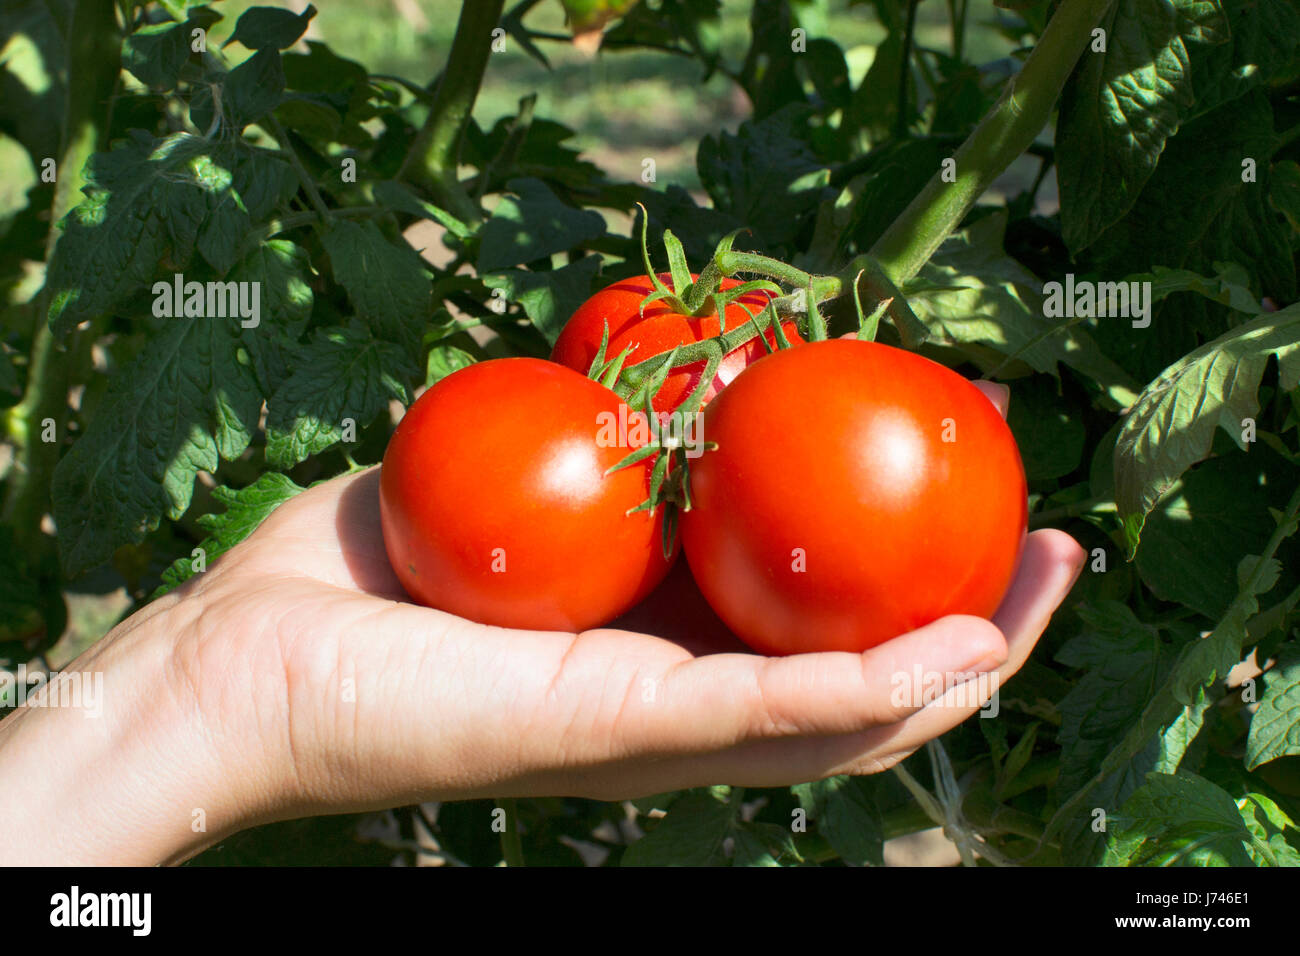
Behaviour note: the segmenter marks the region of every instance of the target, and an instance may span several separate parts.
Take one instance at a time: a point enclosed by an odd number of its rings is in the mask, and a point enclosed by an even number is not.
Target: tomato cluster
[[[582,305],[561,334],[550,360],[492,359],[458,371],[430,388],[409,410],[390,441],[381,472],[381,512],[386,548],[395,571],[413,600],[484,623],[519,628],[576,631],[609,623],[646,598],[665,577],[677,556],[675,542],[665,553],[664,514],[680,505],[680,540],[695,583],[717,616],[755,651],[776,655],[823,650],[861,651],[948,614],[992,615],[1008,588],[1024,542],[1027,514],[1025,475],[1013,437],[993,405],[968,380],[924,357],[877,343],[845,339],[803,343],[789,326],[790,347],[773,352],[755,337],[727,355],[706,390],[697,434],[706,449],[688,460],[679,502],[647,507],[647,496],[664,480],[660,452],[625,461],[650,435],[615,392],[585,375],[601,350],[639,362],[734,328],[767,305],[767,293],[749,293],[719,316],[691,317],[664,305],[641,306],[652,286],[646,277],[613,284]],[[703,362],[676,367],[652,396],[655,413],[672,412],[701,385]]]

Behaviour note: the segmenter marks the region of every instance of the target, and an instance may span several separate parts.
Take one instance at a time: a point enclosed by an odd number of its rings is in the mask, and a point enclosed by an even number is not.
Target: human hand
[[[71,666],[106,674],[105,714],[96,722],[68,710],[26,708],[0,724],[0,858],[20,862],[145,863],[181,860],[236,830],[270,820],[485,796],[570,795],[609,800],[708,784],[783,786],[839,773],[878,772],[965,720],[980,706],[956,691],[955,681],[988,671],[1004,682],[1021,666],[1083,564],[1084,552],[1067,534],[1048,530],[1029,535],[1016,579],[992,622],[964,616],[947,617],[861,654],[822,653],[770,659],[747,653],[705,606],[682,561],[659,590],[613,625],[578,635],[500,629],[408,603],[389,565],[379,528],[377,468],[315,486],[277,509],[252,536],[198,577],[129,618]],[[924,707],[893,703],[895,676],[916,668],[949,676],[948,693]],[[1005,414],[1005,388],[980,384]],[[193,832],[200,810],[206,830]]]

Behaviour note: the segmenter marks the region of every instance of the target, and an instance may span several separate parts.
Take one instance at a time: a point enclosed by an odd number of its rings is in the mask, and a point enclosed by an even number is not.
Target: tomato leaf
[[[221,459],[230,460],[245,451],[257,426],[263,397],[250,364],[239,356],[241,337],[238,317],[230,318],[173,318],[130,364],[113,376],[95,419],[55,467],[51,496],[64,572],[70,576],[107,561],[118,546],[141,540],[165,516],[177,518],[188,508],[197,471],[214,471]]]
[[[484,274],[535,261],[572,248],[603,235],[605,231],[604,219],[593,211],[576,209],[561,202],[546,184],[535,178],[512,179],[508,185],[513,194],[503,196],[480,233],[481,242],[477,262],[478,273]]]
[[[302,12],[297,14],[287,9],[266,6],[250,7],[239,17],[234,31],[223,47],[238,41],[249,49],[257,51],[285,49],[295,44],[307,30],[310,22],[317,12],[314,5],[308,4]]]
[[[52,295],[49,320],[57,332],[64,333],[83,320],[111,312],[153,278],[164,255],[179,269],[188,264],[210,209],[231,186],[230,173],[209,156],[210,142],[186,133],[175,133],[161,141],[135,130],[130,140],[107,153],[93,155],[86,170],[86,198],[69,212],[51,262],[47,282]]]
[[[1253,839],[1236,804],[1226,791],[1201,777],[1186,772],[1178,774],[1150,773],[1145,784],[1127,799],[1122,807],[1121,821],[1114,831],[1103,862],[1112,866],[1230,866],[1251,865],[1252,861],[1246,849]]]
[[[1263,676],[1265,690],[1259,701],[1259,705],[1251,720],[1245,759],[1248,770],[1283,756],[1300,754],[1300,643],[1291,640],[1279,653],[1277,664]]]
[[[863,777],[837,776],[791,788],[807,815],[817,822],[818,831],[846,863],[862,866],[867,865],[883,866],[884,822],[875,795],[874,782]]]
[[[1101,232],[1128,212],[1157,163],[1167,141],[1191,113],[1196,103],[1189,60],[1198,48],[1228,41],[1229,25],[1218,0],[1120,0],[1102,21],[1107,51],[1086,53],[1062,97],[1057,147],[1063,237],[1075,253],[1093,242]]]
[[[725,132],[701,140],[697,160],[700,178],[718,210],[728,214],[752,229],[756,240],[763,249],[783,246],[793,240],[806,218],[825,197],[831,173],[810,149],[803,132],[808,122],[808,110],[803,104],[793,104],[762,120],[743,122],[735,135]]]
[[[430,315],[432,306],[431,287],[420,258],[408,244],[389,241],[375,223],[336,220],[320,239],[329,255],[335,280],[346,290],[359,318],[369,325],[377,336],[392,342],[411,342]]]
[[[122,49],[122,65],[146,86],[161,90],[169,90],[175,88],[180,70],[188,60],[191,50],[191,31],[197,24],[193,22],[146,24],[124,39]]]
[[[1253,839],[1247,850],[1257,865],[1279,865],[1293,867],[1300,866],[1300,850],[1286,840],[1288,833],[1294,843],[1300,836],[1300,827],[1271,799],[1263,794],[1251,792],[1237,802],[1242,816]]]
[[[622,866],[715,866],[727,864],[725,842],[734,832],[736,808],[718,799],[708,791],[695,791],[676,799],[664,818],[628,848],[622,859]]]
[[[488,288],[504,290],[507,300],[519,302],[531,323],[545,339],[548,345],[553,346],[568,319],[591,293],[591,288],[600,267],[600,256],[586,256],[559,269],[537,272],[513,269],[483,276],[483,282]]]
[[[275,49],[262,49],[226,74],[222,87],[223,94],[222,105],[233,127],[238,130],[260,119],[277,107],[282,100],[286,83],[280,53]]]
[[[912,282],[906,283],[902,290],[916,316],[924,323],[929,337],[935,342],[973,349],[972,358],[989,368],[1001,364],[988,356],[987,350],[1019,358],[1037,371],[1055,373],[1062,361],[1100,383],[1116,407],[1126,406],[1136,395],[1137,385],[1125,371],[1109,359],[1085,330],[1045,317],[1041,281],[1002,250],[1007,215],[998,212],[951,236]]]
[[[225,512],[206,514],[199,519],[199,524],[209,533],[199,546],[203,553],[204,564],[210,566],[212,561],[250,535],[276,507],[304,490],[282,473],[266,472],[251,485],[242,489],[234,489],[222,486],[212,490],[213,498],[225,507]],[[185,556],[177,559],[162,575],[162,584],[151,597],[156,598],[194,576],[195,556]]]
[[[1248,447],[1242,436],[1245,418],[1254,418],[1259,412],[1258,390],[1269,357],[1275,355],[1280,363],[1283,390],[1294,389],[1300,381],[1300,304],[1275,313],[1264,313],[1186,355],[1167,369],[1144,390],[1127,415],[1115,451],[1116,500],[1130,553],[1136,550],[1146,517],[1187,468],[1210,455],[1215,431],[1222,427],[1242,449]]]
[[[393,401],[410,402],[409,384],[418,373],[403,348],[378,338],[355,321],[347,326],[318,330],[311,343],[298,354],[293,373],[268,401],[266,458],[271,467],[286,469],[342,440],[348,419],[356,431],[368,424]]]

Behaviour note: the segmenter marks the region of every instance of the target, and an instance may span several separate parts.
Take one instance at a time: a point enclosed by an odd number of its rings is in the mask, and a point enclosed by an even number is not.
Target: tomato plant
[[[592,577],[567,582],[545,625],[570,627],[588,599],[612,613],[638,593],[637,562],[656,567],[654,527],[612,515],[657,482],[649,459],[579,488],[593,511],[552,500],[548,513],[475,537],[471,519],[504,522],[549,474],[548,436],[573,435],[575,462],[613,459],[564,413],[489,369],[474,422],[501,408],[501,446],[434,413],[484,359],[552,357],[585,374],[604,335],[616,395],[637,408],[704,399],[704,455],[658,475],[661,493],[692,472],[697,500],[681,531],[688,553],[653,595],[620,618],[641,628],[683,617],[706,648],[724,648],[699,589],[756,645],[782,652],[773,622],[805,612],[791,639],[866,643],[926,619],[903,603],[986,611],[999,587],[1022,512],[1002,498],[1017,482],[975,490],[1005,433],[916,355],[1011,386],[1009,425],[1024,464],[1029,528],[1064,528],[1088,550],[1088,564],[994,719],[970,719],[941,737],[961,792],[958,818],[993,859],[1065,864],[1300,863],[1300,742],[1293,705],[1300,691],[1300,449],[1300,145],[1299,0],[1011,0],[988,7],[895,0],[493,0],[257,6],[184,0],[31,0],[0,5],[0,667],[45,672],[75,658],[120,617],[210,567],[288,497],[317,482],[381,460],[393,434],[392,406],[410,406],[395,453],[417,422],[444,441],[426,462],[464,492],[460,512],[412,470],[404,483],[431,553],[464,580],[468,614],[552,599],[534,563],[542,546]],[[723,804],[713,790],[640,802],[645,840],[631,840],[623,804],[519,800],[528,860],[576,864],[575,846],[598,847],[607,863],[882,863],[884,836],[931,826],[913,789],[883,774],[763,789]],[[234,836],[213,857],[298,864],[307,845],[385,863],[398,851],[357,837],[359,820],[332,818]],[[961,472],[919,471],[880,486],[894,461],[852,426],[847,380],[878,409],[900,401],[901,431],[924,461],[965,462]],[[436,826],[448,859],[493,866],[503,853],[487,800],[443,805]],[[813,341],[853,330],[894,354],[868,383],[820,356],[848,352]],[[576,534],[606,520],[620,559],[597,568]],[[771,286],[745,292],[755,323],[707,300],[758,276]],[[590,382],[562,386],[589,415],[613,399]],[[882,526],[849,489],[870,489],[901,516]],[[773,325],[812,344],[762,358]],[[426,827],[414,806],[394,815],[410,848]],[[919,787],[942,783],[923,757],[904,763]],[[482,550],[500,547],[507,571],[483,580]],[[1001,533],[974,534],[996,506],[1011,515]],[[908,564],[924,547],[943,572]],[[877,600],[845,623],[868,585]],[[808,832],[790,832],[793,811],[806,811]],[[647,264],[647,234],[668,260]],[[466,553],[438,552],[461,534]]]
[[[511,358],[478,363],[445,377],[412,405],[396,429],[384,455],[381,477],[381,515],[386,550],[402,584],[416,601],[483,623],[529,629],[577,631],[604,624],[637,603],[660,582],[669,568],[661,547],[663,513],[630,512],[647,496],[651,462],[605,474],[632,448],[598,442],[602,416],[619,417],[619,400],[613,392],[566,368],[533,358]]]
[[[605,334],[609,335],[605,354],[613,358],[627,350],[626,363],[633,363],[660,356],[676,347],[692,344],[734,329],[751,320],[766,307],[772,296],[759,290],[743,294],[725,306],[721,319],[716,311],[698,317],[676,311],[670,304],[662,302],[642,303],[655,289],[647,276],[636,276],[607,285],[577,308],[559,336],[551,353],[553,361],[586,373],[598,355]],[[707,403],[745,368],[777,346],[775,330],[769,329],[763,333],[767,346],[757,335],[726,354],[702,396],[701,407]],[[704,359],[673,368],[653,398],[653,408],[659,412],[673,412],[695,391],[706,369]],[[795,322],[784,320],[781,328],[792,341],[800,338]],[[739,279],[724,278],[719,286],[723,292],[741,285]],[[672,279],[668,274],[658,276],[665,283]]]
[[[783,351],[745,372],[705,412],[702,437],[715,446],[691,466],[692,509],[681,517],[686,556],[704,595],[726,623],[755,649],[772,655],[824,650],[861,651],[948,614],[992,615],[1011,581],[1026,530],[1026,481],[1013,435],[986,397],[962,377],[922,356],[875,343],[839,339]]]

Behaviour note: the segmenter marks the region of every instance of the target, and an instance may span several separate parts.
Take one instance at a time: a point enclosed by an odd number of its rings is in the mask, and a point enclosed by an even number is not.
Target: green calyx
[[[725,290],[721,289],[722,280],[726,277],[719,264],[722,257],[729,253],[736,236],[745,230],[736,230],[722,239],[697,279],[693,280],[682,244],[670,230],[665,230],[663,239],[668,258],[672,288],[664,283],[652,264],[648,247],[648,213],[643,205],[638,204],[642,212],[641,248],[646,274],[654,289],[641,303],[641,313],[650,303],[662,301],[676,314],[700,317],[716,314],[722,317],[729,305],[750,292],[765,291],[780,295],[781,289],[776,283],[760,280],[746,282]]]

